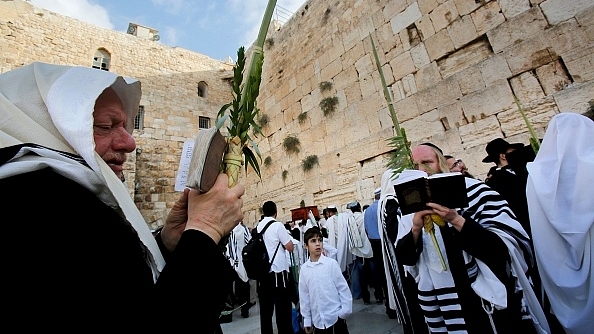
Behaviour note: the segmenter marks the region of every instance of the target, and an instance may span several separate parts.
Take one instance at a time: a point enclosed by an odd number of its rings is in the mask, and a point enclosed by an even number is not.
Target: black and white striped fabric
[[[469,202],[468,207],[461,209],[458,213],[475,221],[484,228],[498,235],[508,247],[512,263],[512,271],[517,280],[517,289],[524,291],[529,297],[525,299],[526,313],[531,315],[535,324],[541,324],[544,330],[538,332],[546,332],[548,326],[536,298],[529,298],[535,295],[525,274],[533,266],[534,261],[529,238],[504,199],[496,192],[480,181],[466,177],[466,185]],[[466,326],[458,293],[446,252],[446,248],[440,230],[436,225],[434,231],[439,250],[443,256],[447,270],[443,270],[439,254],[429,234],[424,231],[422,233],[423,250],[416,265],[411,267],[405,266],[405,270],[416,278],[418,284],[419,302],[424,313],[426,321],[432,332],[466,333]],[[486,310],[496,308],[501,309],[506,307],[506,292],[505,287],[490,270],[488,266],[462,250],[465,268],[475,293],[482,298]],[[412,226],[412,214],[402,217],[398,235],[398,239],[409,233]]]

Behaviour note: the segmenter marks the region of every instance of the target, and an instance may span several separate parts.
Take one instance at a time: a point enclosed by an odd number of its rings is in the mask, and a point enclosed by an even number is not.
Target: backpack
[[[252,237],[244,247],[241,254],[244,267],[247,274],[248,278],[256,280],[261,280],[270,272],[271,264],[275,257],[279,247],[280,241],[275,251],[275,252],[271,261],[269,257],[264,240],[264,233],[271,224],[275,222],[274,219],[266,224],[262,231],[258,233],[255,227],[252,232]]]

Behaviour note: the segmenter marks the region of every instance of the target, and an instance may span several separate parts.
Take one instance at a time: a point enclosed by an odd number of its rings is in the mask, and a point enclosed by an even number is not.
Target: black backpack
[[[264,240],[264,233],[271,224],[275,222],[274,219],[266,224],[262,231],[258,233],[255,227],[252,232],[252,237],[244,247],[241,254],[244,267],[248,278],[256,280],[261,280],[270,272],[271,264],[275,257],[279,247],[280,241],[275,251],[275,252],[271,261],[269,257]]]

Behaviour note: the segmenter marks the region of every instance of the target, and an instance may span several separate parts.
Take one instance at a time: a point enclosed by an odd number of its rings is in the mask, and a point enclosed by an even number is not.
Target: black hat
[[[499,154],[504,153],[510,148],[517,149],[523,148],[525,144],[519,143],[515,143],[511,144],[501,138],[498,138],[493,140],[486,145],[486,151],[488,155],[481,162],[487,163],[491,162],[496,163],[499,161]]]

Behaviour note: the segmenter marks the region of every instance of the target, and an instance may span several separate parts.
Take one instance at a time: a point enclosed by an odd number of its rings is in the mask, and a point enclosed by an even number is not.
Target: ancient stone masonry
[[[447,153],[463,159],[475,176],[483,179],[490,165],[481,163],[487,142],[501,136],[512,142],[528,143],[529,133],[514,101],[514,95],[520,101],[538,135],[542,136],[550,118],[558,112],[585,112],[594,98],[594,3],[590,0],[419,0],[308,1],[279,30],[269,34],[266,48],[259,106],[269,119],[263,129],[265,136],[257,139],[263,158],[270,157],[266,166],[262,165],[262,181],[250,169],[239,180],[247,187],[244,198],[245,222],[251,226],[260,218],[259,208],[265,200],[275,200],[279,209],[279,221],[290,219],[290,210],[299,207],[301,202],[322,208],[332,203],[341,208],[354,199],[368,205],[384,171],[389,148],[386,142],[394,133],[371,48],[370,34],[374,39],[399,120],[413,144],[431,140]],[[220,106],[232,100],[228,82],[232,65],[186,50],[169,47],[123,33],[105,30],[36,8],[20,0],[0,2],[0,72],[35,61],[91,66],[93,54],[101,48],[110,52],[112,71],[139,78],[143,83],[144,129],[134,133],[141,151],[130,157],[131,172],[128,183],[138,206],[151,227],[158,227],[179,194],[172,189],[183,142],[194,138],[198,129],[198,116],[215,117]],[[287,154],[283,148],[283,139],[295,135],[301,144],[299,153]],[[208,98],[199,98],[195,92],[200,81],[208,83]],[[305,158],[314,154],[318,160],[311,170],[304,170],[302,164]],[[335,107],[334,112],[324,114],[320,105],[323,100]]]
[[[36,61],[61,64],[92,66],[94,53],[98,50],[105,50],[110,56],[110,71],[139,79],[142,84],[143,96],[140,104],[144,106],[144,122],[142,130],[134,130],[137,146],[136,153],[128,156],[126,181],[131,194],[149,226],[154,229],[164,223],[164,218],[180,194],[174,191],[175,178],[184,141],[193,139],[197,134],[199,116],[209,117],[213,126],[218,109],[232,99],[229,79],[232,75],[232,64],[228,64],[188,50],[164,46],[156,42],[119,32],[104,29],[34,7],[25,1],[12,1],[0,1],[0,71],[3,72]],[[199,97],[197,91],[199,82],[206,83],[208,91],[207,97]]]
[[[290,217],[289,210],[299,206],[300,201],[323,208],[332,203],[344,208],[346,203],[356,199],[363,204],[370,203],[386,164],[389,148],[385,140],[394,135],[377,68],[374,62],[369,35],[373,36],[392,95],[399,120],[413,144],[430,140],[447,153],[463,159],[475,176],[484,178],[490,165],[481,163],[487,142],[497,137],[503,137],[512,142],[528,143],[529,132],[513,99],[516,95],[538,135],[542,136],[550,118],[558,112],[585,112],[594,98],[594,2],[585,0],[552,0],[486,1],[464,0],[378,1],[346,0],[337,2],[309,1],[278,31],[271,36],[275,43],[266,49],[260,107],[271,119],[259,144],[264,156],[270,156],[274,163],[264,168],[262,181],[248,172],[245,203],[247,223],[252,224],[259,218],[258,207],[269,198],[277,202],[281,219]],[[298,135],[302,150],[296,155],[285,155],[280,144],[288,135]],[[319,103],[330,95],[338,98],[337,110],[325,117]],[[312,153],[318,156],[319,165],[308,172],[301,169],[301,160]],[[323,82],[331,82],[331,92],[322,92],[318,85]]]

